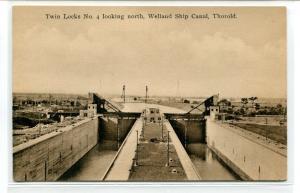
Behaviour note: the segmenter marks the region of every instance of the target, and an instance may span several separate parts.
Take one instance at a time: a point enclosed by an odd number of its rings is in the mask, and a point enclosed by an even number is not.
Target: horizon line
[[[99,92],[92,92],[82,93],[68,92],[70,93],[64,92],[22,92],[24,91],[18,92],[14,92],[13,90],[12,94],[14,95],[15,94],[56,94],[61,95],[65,94],[74,95],[88,95],[88,93],[95,93],[99,94]],[[168,95],[159,95],[155,94],[151,95],[148,95],[148,97],[167,97],[182,98],[186,97],[199,98],[206,98],[211,96],[221,94],[219,93],[214,93],[216,94],[206,95],[196,95],[198,96],[192,95],[184,95],[180,96]],[[258,99],[287,99],[287,96],[283,97],[272,97],[252,95],[246,96],[222,96],[222,94],[220,98],[245,98],[254,97],[258,97]],[[121,94],[111,93],[102,93],[104,94],[100,94],[100,96],[118,96],[118,94],[121,98]],[[136,96],[141,97],[145,97],[144,95],[134,94],[129,94],[126,96],[131,96],[135,97]]]

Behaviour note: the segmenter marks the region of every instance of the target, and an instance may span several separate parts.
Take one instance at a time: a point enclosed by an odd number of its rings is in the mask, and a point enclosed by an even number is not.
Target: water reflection
[[[187,147],[190,154],[190,157],[192,161],[196,167],[203,180],[214,180],[227,181],[239,180],[241,179],[237,176],[218,160],[215,154],[208,148],[206,144],[196,143],[195,144],[191,144]]]
[[[92,149],[81,159],[71,168],[57,181],[97,181],[101,179],[115,155],[117,151],[111,150],[105,150],[98,144]]]

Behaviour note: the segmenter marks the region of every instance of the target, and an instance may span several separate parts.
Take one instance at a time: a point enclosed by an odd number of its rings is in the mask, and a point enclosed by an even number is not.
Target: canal
[[[58,180],[61,181],[100,181],[100,180],[106,171],[115,156],[118,151],[103,149],[101,144],[98,144],[91,150],[71,168]],[[191,160],[197,169],[200,175],[204,181],[234,181],[241,179],[236,175],[224,164],[220,161],[217,157],[205,144],[199,143],[195,143],[193,144],[189,144],[187,148]],[[178,109],[164,106],[160,105],[139,103],[126,103],[124,107],[123,111],[128,112],[141,112],[145,107],[149,107],[160,108],[162,112],[167,112],[184,113],[185,111]]]
[[[62,176],[58,181],[66,181],[70,182],[83,181],[99,181],[104,174],[115,155],[117,151],[109,150],[105,150],[100,148],[99,143]],[[224,165],[210,149],[204,144],[192,144],[188,147],[191,160],[197,169],[199,173],[204,181],[234,181],[241,179],[231,171],[228,167]]]
[[[206,144],[196,143],[192,144],[191,144],[187,147],[189,152],[190,158],[193,163],[204,181],[231,181],[242,180],[233,172],[218,158],[216,154],[215,154],[208,148]]]
[[[98,144],[92,149],[81,159],[62,176],[58,181],[67,181],[71,182],[78,181],[100,181],[100,180],[105,173],[117,152],[118,151],[103,149],[100,144]]]

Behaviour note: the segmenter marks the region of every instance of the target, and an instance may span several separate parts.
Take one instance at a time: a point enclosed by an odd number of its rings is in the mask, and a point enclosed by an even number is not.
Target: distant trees
[[[253,108],[254,106],[255,101],[258,99],[255,95],[254,97],[250,97],[249,100],[251,101]]]
[[[235,115],[244,115],[245,113],[245,112],[244,108],[241,108],[233,112]]]
[[[255,103],[255,105],[254,105],[256,110],[259,110],[260,108],[260,104],[259,103]]]
[[[226,99],[223,99],[219,101],[219,104],[221,104],[225,106],[231,106],[231,102],[230,101]]]
[[[259,98],[255,96],[248,98],[241,98],[241,102],[243,105],[247,105],[250,100],[252,105],[254,108],[255,101]]]
[[[186,103],[190,103],[190,101],[186,99],[185,98],[183,102]]]
[[[15,95],[13,98],[13,104],[17,103],[17,97]]]
[[[282,104],[277,104],[277,106],[276,106],[278,114],[284,114],[285,113],[285,109]]]
[[[246,97],[241,98],[240,101],[241,104],[237,106],[233,106],[232,104],[233,114],[234,114],[238,116],[247,116],[266,115],[286,115],[286,107],[282,104],[280,103],[276,105],[272,104],[273,103],[267,104],[269,103],[262,104],[257,102],[258,98],[259,97],[253,96],[248,98]]]
[[[259,109],[256,109],[256,115],[284,115],[286,114],[285,109],[286,109],[282,104],[278,104],[275,106],[265,106],[264,108],[260,107]]]
[[[241,98],[241,103],[244,105],[248,104],[248,98]]]

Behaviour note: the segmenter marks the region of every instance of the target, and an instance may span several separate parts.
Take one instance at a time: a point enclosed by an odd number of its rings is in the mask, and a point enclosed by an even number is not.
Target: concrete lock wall
[[[93,119],[86,119],[62,129],[62,131],[54,132],[46,136],[46,135],[31,141],[32,145],[22,144],[18,148],[14,148],[13,161],[13,175],[15,181],[55,181],[81,158],[92,148],[98,143],[98,118]]]
[[[132,119],[124,118],[114,118],[100,117],[99,126],[99,141],[101,144],[101,148],[106,149],[112,149],[117,150],[118,148],[118,141],[119,139],[119,144],[121,144],[134,124],[136,120],[137,119],[130,118]]]
[[[205,143],[206,138],[205,123],[204,121],[194,120],[171,120],[170,122],[176,133],[178,137],[182,143],[183,145],[185,142],[185,128],[187,128],[187,142],[188,144],[195,143]]]
[[[207,119],[207,145],[234,171],[244,180],[287,180],[287,156],[277,152],[255,141],[245,137],[241,135],[236,131],[227,125],[219,123],[209,119]]]

